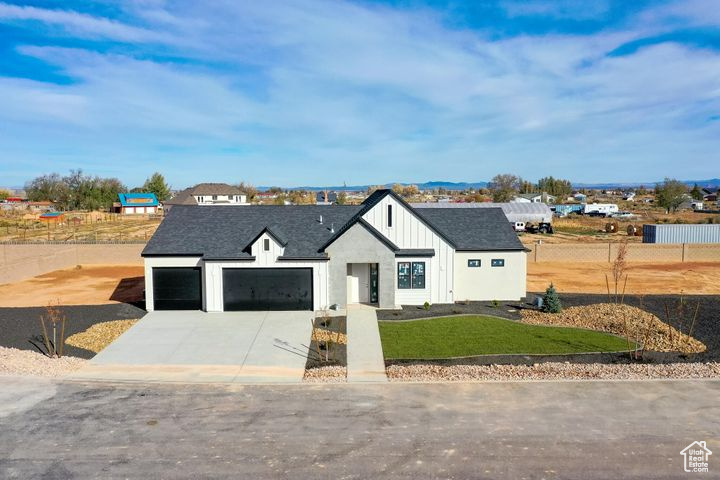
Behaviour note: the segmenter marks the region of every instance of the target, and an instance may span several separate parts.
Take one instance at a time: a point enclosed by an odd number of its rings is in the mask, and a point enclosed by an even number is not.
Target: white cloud
[[[100,53],[89,50],[27,45],[17,51],[52,65],[75,81],[66,85],[0,77],[0,122],[17,126],[0,133],[0,145],[17,152],[31,136],[44,135],[43,152],[64,151],[101,152],[99,166],[111,159],[131,158],[140,167],[150,159],[176,162],[188,183],[200,175],[209,180],[232,172],[262,182],[293,184],[344,181],[354,183],[435,178],[486,179],[501,170],[512,170],[530,177],[543,174],[570,175],[580,182],[596,179],[650,180],[667,175],[693,176],[687,169],[706,169],[700,161],[678,168],[677,153],[700,159],[717,150],[719,123],[703,121],[720,110],[718,51],[694,49],[677,44],[659,44],[622,56],[606,55],[624,43],[640,38],[639,26],[586,35],[524,35],[499,39],[468,30],[451,30],[428,11],[405,11],[345,2],[297,1],[268,4],[256,2],[200,4],[195,2],[126,4],[127,14],[164,43],[138,59],[131,49]],[[80,37],[102,29],[85,25]],[[115,38],[131,42],[129,34],[114,33]],[[148,38],[140,35],[133,42],[144,44]]]
[[[26,6],[22,6],[0,3],[0,19],[22,21],[37,21],[66,28],[69,32],[85,37],[91,37],[106,38],[131,42],[168,40],[167,36],[145,29],[102,18],[91,16],[68,10],[57,10]]]

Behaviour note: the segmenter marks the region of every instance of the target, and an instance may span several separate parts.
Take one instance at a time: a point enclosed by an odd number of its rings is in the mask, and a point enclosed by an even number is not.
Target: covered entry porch
[[[362,304],[377,305],[379,302],[379,267],[378,263],[347,263],[347,270],[346,282],[347,290],[347,304]]]

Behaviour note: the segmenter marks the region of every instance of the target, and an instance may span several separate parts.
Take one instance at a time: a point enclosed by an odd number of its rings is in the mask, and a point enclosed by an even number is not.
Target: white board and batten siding
[[[146,310],[151,312],[154,308],[153,283],[152,267],[203,267],[204,262],[200,256],[195,257],[183,256],[181,257],[144,257],[145,284],[145,290]],[[203,292],[207,292],[207,283],[204,275],[202,275],[202,288]],[[207,305],[205,293],[203,296],[203,310],[206,310]]]
[[[146,301],[149,312],[152,308],[153,302],[152,267],[202,267],[203,310],[209,312],[220,312],[224,309],[222,268],[313,268],[313,310],[321,310],[328,307],[328,293],[327,288],[328,270],[327,261],[277,261],[277,257],[283,254],[284,248],[265,232],[252,246],[252,254],[256,258],[252,261],[205,261],[200,257],[145,257]],[[264,251],[263,245],[266,238],[270,240],[270,251]]]
[[[415,261],[426,261],[426,289],[397,289],[396,283],[396,304],[422,304],[426,301],[433,303],[453,303],[453,283],[454,249],[443,239],[408,210],[399,202],[388,194],[376,205],[363,215],[363,219],[401,249],[414,249],[431,248],[435,250],[435,256],[415,259]],[[392,205],[392,226],[388,227],[388,205]],[[398,262],[413,260],[405,258],[396,258],[396,273]],[[394,281],[397,282],[397,274]]]
[[[223,303],[222,272],[223,268],[313,268],[313,310],[320,310],[328,307],[328,297],[327,284],[328,272],[327,261],[278,261],[277,257],[284,255],[284,248],[269,233],[263,233],[251,247],[251,254],[256,258],[252,261],[211,261],[205,262],[204,275],[204,282],[211,288],[205,288],[207,312],[218,312],[223,311]],[[264,251],[264,239],[270,240],[270,250]]]
[[[397,283],[397,264],[403,262],[411,263],[414,262],[425,262],[425,289],[411,288],[400,289],[396,286],[395,299],[397,305],[422,305],[426,302],[435,303],[450,303],[446,301],[439,302],[432,300],[433,296],[432,290],[433,268],[431,258],[427,257],[404,257],[400,258],[396,258],[396,269],[395,280]]]

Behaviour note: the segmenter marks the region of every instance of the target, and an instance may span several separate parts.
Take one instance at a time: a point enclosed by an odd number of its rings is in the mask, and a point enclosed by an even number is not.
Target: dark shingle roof
[[[194,195],[234,195],[245,194],[237,187],[223,183],[202,183],[186,189],[179,192],[169,200],[164,203],[168,205],[193,205],[197,204]]]
[[[192,206],[178,205],[172,208],[144,249],[143,255],[202,255],[209,259],[238,259],[250,257],[249,246],[266,228],[282,242],[287,242],[284,257],[311,257],[322,258],[326,255],[319,251],[321,246],[332,237],[331,226],[336,230],[349,221],[361,206],[282,206],[260,205],[238,206]],[[321,214],[323,218],[323,223],[318,222]]]
[[[362,205],[354,206],[347,205],[315,206],[310,205],[288,206],[255,205],[251,206],[196,206],[176,205],[169,213],[143,251],[143,255],[201,255],[208,259],[250,259],[250,246],[266,230],[286,247],[283,258],[326,258],[324,248],[358,222],[378,237],[382,235],[363,220],[362,215],[379,202],[385,195],[392,194],[386,190],[373,193]],[[477,209],[428,209],[416,208],[414,214],[458,250],[523,250],[524,248],[500,208]],[[388,248],[402,255],[421,254],[430,256],[431,251],[411,251],[401,249],[382,236]],[[319,221],[321,215],[324,223]]]
[[[444,232],[457,250],[525,250],[513,228],[500,208],[456,209],[415,208],[416,212],[430,224]]]

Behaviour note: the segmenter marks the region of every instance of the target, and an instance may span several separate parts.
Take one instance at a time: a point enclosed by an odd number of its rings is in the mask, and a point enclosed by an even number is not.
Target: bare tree
[[[497,174],[491,181],[488,186],[489,189],[495,202],[507,202],[513,199],[513,198],[519,191],[523,182],[521,177],[511,174]]]

